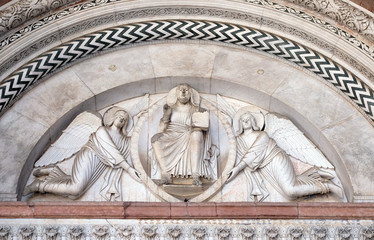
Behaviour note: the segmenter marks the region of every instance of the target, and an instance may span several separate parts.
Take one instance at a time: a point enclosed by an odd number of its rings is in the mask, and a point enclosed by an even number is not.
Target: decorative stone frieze
[[[82,226],[76,225],[78,226],[71,226],[68,231],[70,239],[73,240],[81,240],[85,238],[85,230]]]
[[[255,235],[256,235],[255,228],[251,227],[245,227],[241,228],[240,232],[241,236],[243,239],[244,240],[250,240],[254,239]]]
[[[108,226],[95,226],[93,229],[93,234],[97,240],[102,240],[109,239],[109,230]]]
[[[172,227],[168,228],[168,233],[169,237],[173,240],[179,240],[182,235],[182,233],[183,229],[177,226],[176,227]]]
[[[274,226],[269,227],[265,228],[265,235],[267,240],[276,240],[280,238],[279,228]]]
[[[299,227],[292,227],[289,229],[289,233],[291,240],[301,240],[303,238],[304,232],[303,228]]]
[[[337,230],[337,235],[339,239],[340,240],[350,240],[352,236],[352,228],[348,226],[344,227],[339,227]]]
[[[4,7],[0,11],[0,35],[19,26],[25,22],[33,18],[41,15],[60,7],[65,6],[69,4],[78,1],[76,0],[43,0],[39,1],[25,0],[21,0]]]
[[[330,18],[359,33],[362,34],[372,41],[374,41],[374,19],[369,13],[359,9],[350,4],[349,1],[335,0],[287,0],[293,3],[300,5],[314,11],[329,17]]]
[[[191,232],[192,232],[192,236],[197,240],[201,240],[204,239],[207,234],[207,229],[203,226],[199,226],[201,227],[194,227]]]
[[[363,227],[361,231],[361,234],[363,238],[363,240],[373,240],[374,238],[374,226],[370,226],[368,227]]]
[[[33,226],[22,226],[19,230],[19,236],[20,236],[22,240],[32,240],[35,233],[35,227]]]
[[[372,17],[369,13],[359,9],[347,2],[340,0],[287,0],[293,3],[324,15],[339,23],[368,37],[372,41],[374,41],[373,29],[374,21]],[[12,29],[35,17],[42,15],[49,11],[53,10],[59,7],[68,5],[77,1],[75,0],[45,0],[36,2],[29,0],[21,0],[3,8],[0,12],[0,34],[3,34]],[[80,4],[81,6],[92,7],[113,2],[111,1],[93,1],[91,2],[87,2]],[[246,2],[253,2],[263,4],[269,4],[270,1],[249,0]]]
[[[219,227],[221,228],[217,228],[216,231],[217,239],[222,240],[228,240],[230,237],[231,233],[231,229],[227,227]]]
[[[118,233],[118,236],[123,239],[127,239],[125,240],[131,239],[133,234],[134,234],[133,231],[133,226],[127,225],[123,226],[117,226],[116,229]]]
[[[49,226],[45,227],[45,235],[47,240],[57,240],[59,236],[59,228],[56,226],[50,226],[48,227]]]
[[[319,227],[313,227],[311,230],[311,234],[313,238],[313,239],[318,240],[324,240],[328,238],[329,237],[328,230],[326,227],[322,226],[317,226]]]
[[[54,221],[54,228],[58,230],[59,239],[98,239],[94,229],[97,227],[106,228],[108,232],[106,239],[189,239],[193,240],[212,239],[241,239],[245,240],[250,239],[294,239],[289,235],[291,229],[303,229],[302,239],[328,239],[332,237],[336,239],[373,239],[368,235],[363,237],[361,229],[373,229],[374,225],[372,220],[363,220],[359,221],[353,220],[262,220],[172,220],[125,220],[115,219],[109,220],[101,219],[92,219],[88,220],[80,219],[65,219],[53,220],[33,219],[33,224],[28,226],[27,230],[24,229],[24,222],[31,219],[1,219],[2,223],[11,231],[18,232],[27,232],[27,234],[14,236],[12,239],[17,240],[22,239],[57,239],[55,238],[47,238],[44,234],[50,226],[48,222]],[[132,227],[132,234],[126,237],[119,235],[118,227]],[[321,237],[315,238],[313,229],[319,229],[332,233],[330,236]],[[81,229],[73,237],[70,230],[72,227],[76,229]],[[178,229],[176,234],[170,235],[170,229]],[[251,234],[252,230],[256,232],[255,237]],[[248,232],[241,229],[253,229]],[[83,232],[87,232],[87,235],[83,238]],[[243,234],[245,232],[250,234]]]
[[[147,226],[143,227],[142,232],[143,237],[148,240],[152,240],[156,238],[157,234],[158,227],[155,225],[151,226]]]
[[[11,228],[8,226],[0,226],[0,240],[7,240],[10,235]]]
[[[256,23],[260,25],[269,20],[259,16],[242,12],[237,12],[229,10],[224,10],[199,7],[156,7],[140,10],[125,10],[116,14],[116,16],[110,15],[99,16],[94,18],[89,18],[73,26],[61,29],[58,35],[62,38],[95,27],[105,24],[112,23],[116,21],[121,21],[139,18],[139,17],[166,16],[182,15],[210,17],[217,17],[229,19],[240,20]],[[308,21],[310,24],[315,25],[336,35],[344,39],[367,54],[373,57],[373,49],[350,33],[334,25],[308,13],[294,9],[294,8],[270,1],[263,1],[251,0],[246,2],[252,5],[263,6],[278,11],[283,14],[287,14]],[[15,41],[28,35],[35,30],[60,19],[71,15],[77,12],[82,11],[96,7],[99,7],[103,4],[112,3],[112,1],[93,1],[76,5],[76,6],[62,10],[47,17],[39,20],[8,36],[6,34],[0,41],[0,51],[11,45]],[[51,40],[44,40],[49,44],[55,40]],[[37,45],[43,45],[43,40]]]

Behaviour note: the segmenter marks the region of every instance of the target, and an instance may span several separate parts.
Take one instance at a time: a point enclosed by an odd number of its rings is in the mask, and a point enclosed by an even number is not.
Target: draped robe
[[[209,166],[203,161],[208,155],[207,151],[209,150],[211,143],[209,134],[198,128],[194,128],[192,125],[192,115],[194,112],[198,112],[198,107],[188,105],[181,108],[174,108],[171,117],[170,121],[167,125],[166,129],[162,132],[160,136],[152,145],[157,159],[163,172],[171,176],[185,178],[195,175],[207,178],[211,178],[212,174]],[[191,144],[198,144],[198,151],[194,152]],[[196,152],[202,153],[196,156]]]
[[[302,196],[320,193],[325,193],[329,191],[327,186],[323,184],[323,180],[315,168],[311,168],[300,175],[296,175],[295,171],[289,156],[280,148],[278,146],[275,141],[262,131],[254,131],[248,137],[243,134],[238,136],[237,141],[238,147],[237,158],[239,162],[245,162],[247,167],[244,171],[250,184],[248,184],[250,197],[253,201],[254,196],[258,196],[258,201],[263,201],[269,194],[264,183],[264,178],[273,186],[275,190],[288,199],[293,199]]]
[[[127,136],[120,134],[116,137],[109,134],[108,130],[104,127],[100,127],[96,132],[91,134],[88,143],[84,145],[76,155],[74,161],[71,176],[64,173],[58,166],[54,167],[49,175],[42,183],[40,187],[40,192],[47,192],[67,196],[74,199],[78,198],[92,186],[106,169],[105,180],[103,185],[101,188],[100,194],[107,200],[111,200],[112,196],[116,200],[121,200],[121,191],[120,180],[123,170],[120,166],[121,162],[126,161],[130,164],[129,160],[130,156],[129,139]]]

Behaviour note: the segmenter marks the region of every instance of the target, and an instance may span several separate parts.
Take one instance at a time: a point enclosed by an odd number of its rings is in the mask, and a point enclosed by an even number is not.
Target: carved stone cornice
[[[287,229],[303,229],[303,239],[320,240],[328,239],[370,239],[370,233],[373,228],[373,221],[341,220],[263,220],[259,219],[251,220],[240,220],[236,219],[220,220],[214,219],[208,221],[195,219],[189,220],[158,220],[144,219],[140,220],[118,219],[111,219],[107,220],[99,219],[61,219],[57,222],[51,223],[50,219],[34,219],[25,225],[24,221],[17,219],[4,219],[1,228],[6,229],[7,233],[6,238],[0,235],[0,239],[45,239],[49,240],[56,239],[124,239],[128,240],[133,239],[148,239],[152,240],[157,239],[192,239],[196,240],[211,239],[243,239],[247,240],[258,239],[294,239],[293,234]],[[98,237],[95,233],[95,229],[108,229],[107,234],[103,237]],[[130,230],[128,235],[122,235],[122,229]],[[176,231],[178,235],[170,236],[170,229]],[[54,230],[50,235],[50,229]],[[343,237],[349,235],[349,238]],[[349,231],[349,234],[344,233]]]
[[[363,9],[360,9],[354,5],[350,1],[342,0],[285,0],[303,8],[306,8],[315,12],[323,15],[347,27],[348,28],[357,32],[368,38],[369,40],[374,41],[374,19],[373,14]],[[39,17],[48,12],[78,1],[76,0],[42,0],[38,1],[26,0],[21,0],[0,8],[0,35],[4,34],[8,31],[13,29],[30,20],[35,17]],[[256,0],[254,1],[263,2],[265,6],[271,1],[267,0]],[[112,1],[95,1],[95,4],[107,3]],[[253,2],[253,0],[244,0],[247,2]]]
[[[374,21],[373,14],[368,11],[362,10],[352,5],[352,3],[348,1],[340,0],[285,0],[306,8],[313,11],[326,16],[339,23],[347,27],[352,30],[356,31],[369,39],[369,40],[374,42]]]
[[[0,11],[0,35],[19,26],[25,22],[31,19],[42,15],[48,12],[77,1],[78,0],[41,0],[37,1],[29,0],[21,0],[14,3],[4,7]]]

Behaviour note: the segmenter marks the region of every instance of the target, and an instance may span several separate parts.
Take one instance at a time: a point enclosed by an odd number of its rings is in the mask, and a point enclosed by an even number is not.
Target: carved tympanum
[[[247,194],[245,201],[264,201],[278,199],[268,197],[275,195],[290,200],[306,196],[330,193],[341,199],[345,196],[333,166],[308,138],[287,118],[273,113],[269,113],[249,104],[236,104],[220,96],[202,96],[194,89],[186,84],[179,84],[163,97],[156,96],[150,101],[151,96],[145,95],[128,110],[118,106],[109,107],[100,118],[96,114],[85,112],[77,116],[58,139],[35,164],[34,181],[25,188],[24,195],[34,192],[51,193],[76,199],[84,194],[100,179],[102,187],[92,188],[106,200],[122,200],[123,182],[126,187],[137,184],[131,191],[142,189],[165,201],[205,201],[214,198],[218,191],[235,193],[243,188]],[[71,168],[71,175],[66,174],[60,167],[65,162],[71,161],[71,165],[65,165],[65,169]],[[294,161],[307,165],[302,171],[294,168]],[[131,235],[131,231],[125,229],[119,233],[127,237]],[[253,237],[252,232],[241,232],[249,239]],[[232,181],[239,181],[246,184],[234,185]],[[298,240],[298,233],[294,231],[293,238]],[[179,237],[176,229],[171,236]],[[125,182],[125,173],[130,176]]]

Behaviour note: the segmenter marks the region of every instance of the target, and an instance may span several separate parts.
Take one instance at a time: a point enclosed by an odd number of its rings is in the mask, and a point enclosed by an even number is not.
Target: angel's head
[[[127,112],[125,111],[117,111],[114,116],[114,118],[113,125],[117,127],[117,128],[121,128],[127,125],[129,118],[129,116]]]
[[[256,131],[259,131],[260,129],[257,125],[255,117],[249,112],[246,112],[240,116],[239,127],[242,131],[248,129],[252,129]]]
[[[115,126],[116,127],[119,129],[125,129],[129,120],[129,114],[122,108],[114,106],[114,107],[109,108],[104,114],[103,121],[104,126],[109,127]]]

